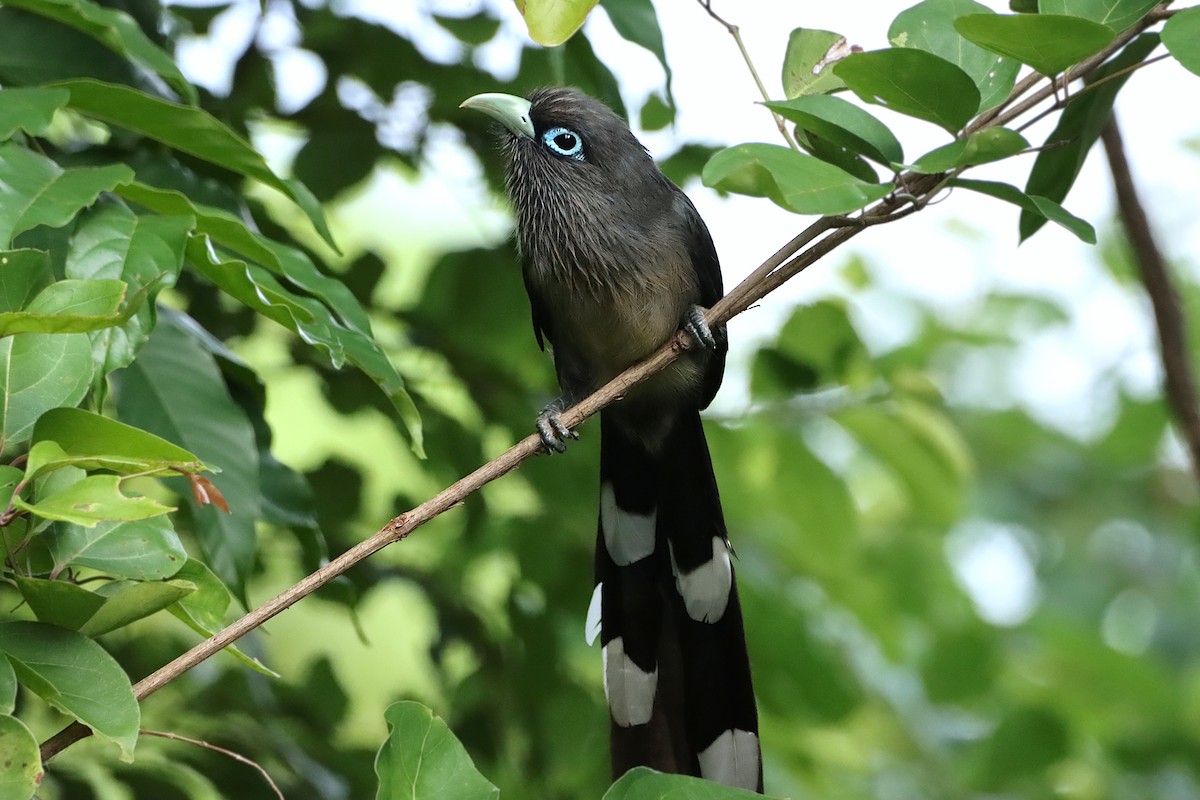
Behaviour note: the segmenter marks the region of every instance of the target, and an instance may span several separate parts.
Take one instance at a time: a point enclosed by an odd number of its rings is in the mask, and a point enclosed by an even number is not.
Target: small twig
[[[234,751],[200,740],[194,739],[170,732],[141,729],[141,734],[179,741],[219,753],[255,769],[263,778],[270,787],[275,795],[280,800],[287,800],[266,769],[253,760]]]
[[[1169,52],[1144,60],[1111,73],[1098,80],[1088,83],[1077,92],[1061,99],[1056,98],[1056,102],[1019,126],[1015,130],[1020,133],[1035,124],[1047,116],[1063,109],[1083,96],[1101,86],[1113,80],[1123,77],[1155,63],[1171,57]]]
[[[1117,122],[1114,115],[1102,130],[1101,137],[1113,177],[1120,219],[1130,243],[1133,259],[1153,308],[1163,369],[1166,400],[1175,417],[1178,430],[1189,451],[1193,471],[1200,482],[1200,408],[1188,345],[1187,326],[1180,297],[1172,282],[1166,261],[1154,237],[1147,214],[1136,189]]]
[[[698,0],[701,6],[709,15],[726,29],[734,39],[762,97],[765,102],[770,102],[771,98],[753,63],[752,59],[741,36],[739,27],[729,22],[716,13],[712,8],[712,0]],[[785,121],[782,116],[772,110],[772,116],[781,135],[790,147],[798,152],[800,148],[792,135],[787,129]]]

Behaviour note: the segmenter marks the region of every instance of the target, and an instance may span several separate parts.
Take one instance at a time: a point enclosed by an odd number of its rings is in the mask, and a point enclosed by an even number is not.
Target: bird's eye
[[[557,127],[546,130],[542,137],[544,144],[556,154],[580,161],[584,161],[583,144],[581,137],[573,131],[563,127]]]

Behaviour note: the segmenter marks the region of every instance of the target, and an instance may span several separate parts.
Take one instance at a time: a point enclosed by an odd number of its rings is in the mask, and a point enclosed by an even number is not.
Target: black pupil
[[[572,150],[577,145],[577,140],[574,134],[563,132],[554,137],[554,142],[561,150],[568,151]]]

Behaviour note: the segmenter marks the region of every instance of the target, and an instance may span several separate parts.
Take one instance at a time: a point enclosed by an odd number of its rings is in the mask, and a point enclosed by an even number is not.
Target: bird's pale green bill
[[[485,93],[470,97],[461,103],[459,107],[477,110],[495,119],[516,135],[533,138],[535,134],[530,115],[530,102],[520,97],[502,93]]]

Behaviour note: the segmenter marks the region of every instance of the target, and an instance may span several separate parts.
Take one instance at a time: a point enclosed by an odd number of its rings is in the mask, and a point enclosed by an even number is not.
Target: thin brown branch
[[[1118,125],[1114,115],[1102,130],[1101,137],[1113,178],[1120,220],[1130,243],[1133,259],[1153,308],[1164,375],[1165,395],[1180,434],[1188,449],[1195,477],[1200,481],[1200,403],[1197,398],[1196,381],[1189,352],[1186,323],[1180,297],[1172,282],[1166,261],[1156,241],[1144,206],[1137,192]]]
[[[279,800],[287,800],[282,792],[265,768],[253,760],[234,751],[200,740],[194,739],[170,732],[159,731],[147,729],[141,729],[140,734],[154,736],[179,741],[219,753],[255,769],[263,778]]]
[[[210,657],[389,544],[406,538],[418,527],[465,500],[479,488],[517,468],[521,462],[542,450],[538,436],[531,435],[419,506],[391,520],[383,528],[277,596],[252,611],[134,685],[134,695],[139,701]],[[939,190],[945,176],[910,173],[898,175],[896,183],[904,192],[884,199],[855,219],[835,215],[817,220],[768,259],[708,311],[705,316],[710,325],[723,324],[744,311],[799,272],[867,228],[885,222],[894,221],[910,214],[909,204],[921,209]],[[621,399],[632,386],[666,367],[691,346],[691,339],[681,332],[648,359],[633,366],[560,416],[564,424],[573,429],[608,405]],[[90,735],[90,730],[76,721],[40,745],[43,763],[76,741]],[[1086,63],[1087,67],[1070,70],[1068,79],[1084,77],[1154,21],[1145,18]],[[966,133],[1004,124],[1054,92],[1047,87],[1034,102],[1025,101],[986,121],[969,126]],[[1025,80],[1014,89],[1014,94],[1029,92]]]
[[[712,7],[712,0],[697,0],[709,16],[722,25],[733,38],[750,73],[764,101],[769,102],[771,98],[763,83],[741,36],[739,27],[729,22],[715,12]],[[780,134],[791,148],[796,151],[800,149],[796,141],[787,129],[785,121],[781,115],[771,110],[772,115]]]

